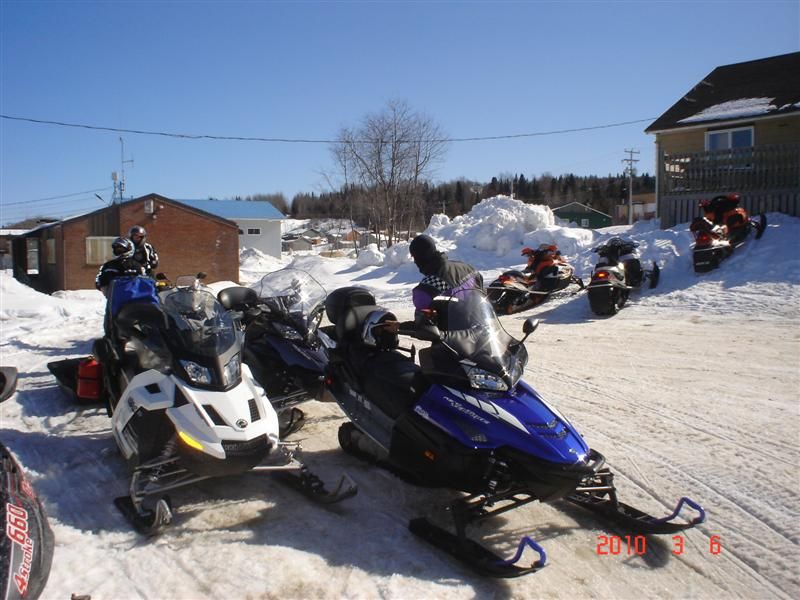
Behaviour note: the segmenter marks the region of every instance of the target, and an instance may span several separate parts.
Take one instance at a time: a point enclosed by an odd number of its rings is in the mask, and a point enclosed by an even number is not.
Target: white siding
[[[239,238],[239,244],[240,248],[255,248],[268,255],[278,258],[281,256],[281,221],[277,220],[253,219],[228,219],[236,222],[240,231]],[[260,230],[260,235],[256,235],[248,234],[248,230],[254,229]]]

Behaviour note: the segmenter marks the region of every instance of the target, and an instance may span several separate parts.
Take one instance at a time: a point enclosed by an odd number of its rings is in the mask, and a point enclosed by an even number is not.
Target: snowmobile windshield
[[[275,316],[296,326],[303,332],[307,332],[316,325],[324,307],[326,296],[326,292],[322,285],[308,273],[299,269],[285,268],[266,275],[252,288],[256,290],[260,300],[270,311]]]
[[[432,307],[436,312],[436,321],[441,334],[442,342],[454,351],[460,359],[472,362],[479,368],[501,377],[510,386],[514,386],[521,376],[528,359],[526,349],[504,330],[491,304],[483,291],[474,289],[458,292],[452,296],[435,298]]]
[[[171,341],[197,355],[204,356],[217,356],[223,354],[237,341],[236,330],[231,314],[222,307],[211,290],[205,286],[174,288],[162,294],[162,301],[165,313],[169,316]]]

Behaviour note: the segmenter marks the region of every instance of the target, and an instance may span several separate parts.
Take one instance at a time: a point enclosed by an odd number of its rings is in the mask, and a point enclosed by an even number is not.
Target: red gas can
[[[89,401],[96,401],[100,399],[100,394],[102,383],[102,366],[92,357],[80,362],[78,366],[78,373],[76,394],[79,399]]]

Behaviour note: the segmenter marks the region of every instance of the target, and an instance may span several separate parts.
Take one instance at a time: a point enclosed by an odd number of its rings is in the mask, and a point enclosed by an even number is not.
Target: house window
[[[26,238],[26,252],[27,274],[32,275],[37,275],[39,272],[39,240],[35,238]]]
[[[52,265],[56,264],[55,238],[45,239],[46,259],[47,264]]]
[[[113,241],[117,238],[111,236],[94,236],[86,238],[86,265],[100,265],[113,258],[113,254],[111,246]]]
[[[259,228],[248,228],[247,231],[248,235],[261,235],[261,229]]]
[[[711,131],[706,132],[706,150],[710,151],[752,147],[753,145],[753,127],[745,127],[745,128]]]
[[[581,218],[581,224],[580,222],[581,227],[586,228],[590,227],[589,226],[589,219],[587,218]]]

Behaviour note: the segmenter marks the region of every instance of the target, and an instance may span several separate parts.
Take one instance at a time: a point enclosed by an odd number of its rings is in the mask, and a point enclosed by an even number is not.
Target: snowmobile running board
[[[667,517],[657,518],[617,500],[615,488],[613,484],[613,474],[607,469],[603,469],[593,477],[584,481],[584,485],[578,487],[575,492],[564,498],[571,503],[601,515],[605,518],[630,531],[645,534],[667,534],[682,531],[693,527],[705,521],[706,514],[702,506],[687,497],[681,498],[673,512]],[[699,514],[689,522],[672,522],[679,514],[686,504]]]
[[[479,493],[464,497],[450,504],[448,508],[452,516],[456,533],[451,533],[423,518],[413,519],[409,524],[410,531],[464,563],[477,572],[491,577],[509,578],[521,576],[539,570],[546,565],[546,554],[543,548],[528,536],[522,538],[513,557],[508,560],[503,559],[488,549],[466,535],[466,528],[469,524],[481,521],[517,508],[538,500],[536,496],[524,489],[511,489],[504,492],[484,494]],[[528,566],[518,565],[526,546],[539,553],[539,559]]]

